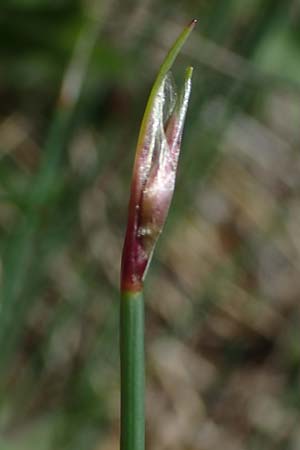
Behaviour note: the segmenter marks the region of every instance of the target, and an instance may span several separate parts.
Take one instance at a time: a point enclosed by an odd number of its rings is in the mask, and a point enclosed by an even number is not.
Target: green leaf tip
[[[160,67],[159,71],[152,88],[150,94],[145,110],[140,130],[137,146],[139,148],[144,138],[144,135],[146,131],[146,127],[150,116],[155,98],[162,83],[166,75],[172,67],[175,60],[178,54],[182,48],[197,23],[197,19],[192,19],[189,23],[182,31],[177,38],[168,53]]]
[[[189,36],[193,30],[198,20],[194,19],[183,29],[183,30],[175,41],[173,45],[169,51],[165,59],[160,68],[159,73],[156,79],[163,78],[166,74],[171,68],[178,54],[182,48]],[[153,89],[155,86],[154,84]]]
[[[185,72],[185,81],[190,80],[192,77],[193,72],[193,68],[194,67],[191,66],[187,67],[187,68]]]
[[[195,19],[192,19],[190,23],[189,22],[188,27],[193,27],[197,24],[198,20],[199,19],[193,18]]]

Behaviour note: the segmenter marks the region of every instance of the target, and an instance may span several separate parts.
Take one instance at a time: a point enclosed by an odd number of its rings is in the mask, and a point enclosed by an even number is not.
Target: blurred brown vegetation
[[[165,450],[299,450],[300,376],[299,296],[300,288],[300,131],[300,4],[298,0],[235,0],[165,1],[145,0],[141,2],[95,1],[2,0],[0,8],[1,62],[0,87],[0,331],[1,447],[6,450],[77,450],[112,450],[118,448],[119,420],[118,298],[119,264],[127,212],[128,188],[138,128],[150,88],[163,56],[184,24],[196,16],[200,23],[175,65],[175,79],[180,80],[187,63],[195,67],[191,102],[183,142],[178,181],[169,219],[157,249],[146,286],[147,382],[147,448]]]

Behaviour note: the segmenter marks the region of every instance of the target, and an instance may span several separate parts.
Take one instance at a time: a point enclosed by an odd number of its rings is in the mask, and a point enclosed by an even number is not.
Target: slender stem
[[[144,301],[142,292],[126,292],[121,294],[120,321],[120,351],[121,373],[121,437],[120,450],[144,450],[145,446],[145,421],[144,402],[145,380],[144,357]]]

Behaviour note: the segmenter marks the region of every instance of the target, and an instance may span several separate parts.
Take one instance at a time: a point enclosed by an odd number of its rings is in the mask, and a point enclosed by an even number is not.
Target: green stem
[[[142,292],[126,292],[121,294],[120,321],[120,351],[121,373],[121,439],[120,450],[144,450],[145,446],[145,421],[144,402],[145,380],[144,357],[144,301]]]

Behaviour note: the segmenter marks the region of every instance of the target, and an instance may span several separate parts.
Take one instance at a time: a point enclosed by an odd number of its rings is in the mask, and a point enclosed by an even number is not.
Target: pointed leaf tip
[[[188,28],[192,28],[197,24],[198,20],[198,19],[195,18],[191,20],[188,25]]]

